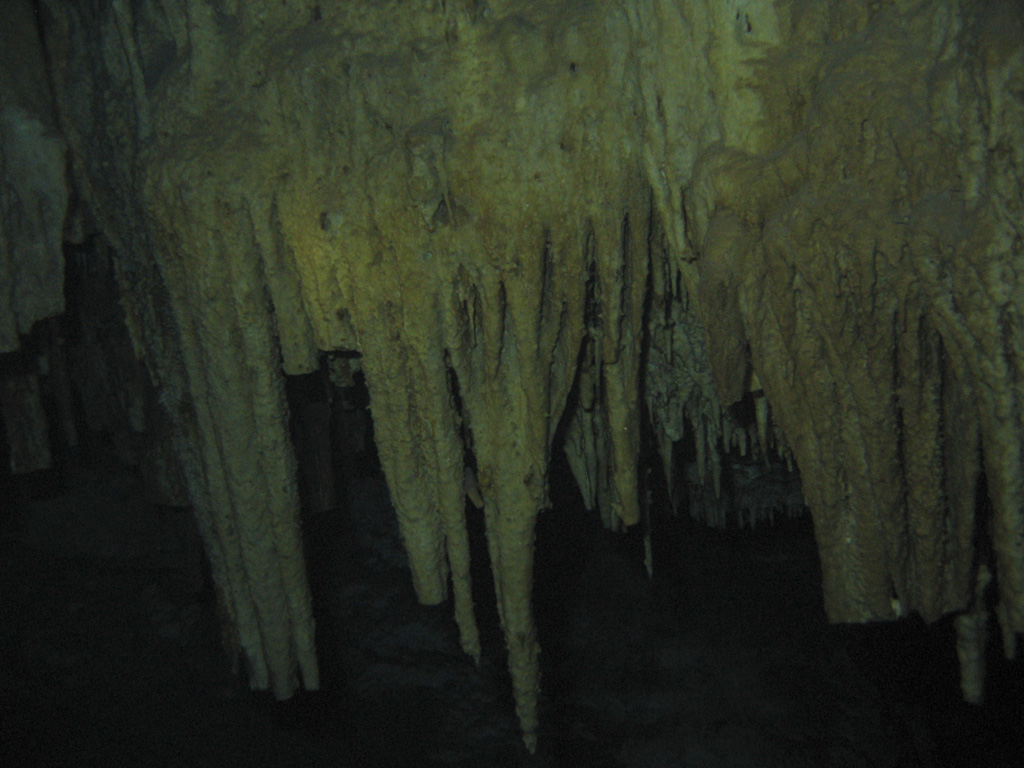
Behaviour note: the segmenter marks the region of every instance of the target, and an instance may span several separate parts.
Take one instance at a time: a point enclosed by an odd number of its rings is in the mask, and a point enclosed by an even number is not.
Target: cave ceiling
[[[374,435],[421,602],[452,601],[463,649],[481,655],[470,587],[467,497],[483,514],[517,712],[529,747],[537,740],[538,649],[531,605],[535,518],[547,509],[553,452],[563,450],[586,504],[612,529],[635,526],[648,514],[639,458],[647,429],[673,489],[673,446],[692,445],[695,470],[683,480],[718,490],[725,461],[740,455],[797,466],[817,539],[827,614],[842,623],[959,613],[965,695],[977,690],[977,625],[989,582],[1007,656],[1024,630],[1023,279],[1024,23],[1014,2],[714,2],[707,0],[343,3],[183,0],[94,2],[19,2],[1,48],[28,50],[3,59],[0,349],[12,352],[37,321],[63,311],[61,243],[99,237],[112,255],[132,346],[157,389],[169,452],[199,523],[222,607],[252,685],[286,697],[300,685],[319,686],[312,612],[302,553],[295,455],[289,431],[284,377],[320,370],[325,356],[357,360],[369,393]],[[31,374],[4,379],[5,420],[36,401]]]

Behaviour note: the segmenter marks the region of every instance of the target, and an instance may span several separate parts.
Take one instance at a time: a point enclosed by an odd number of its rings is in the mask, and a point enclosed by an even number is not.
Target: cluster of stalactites
[[[297,503],[280,376],[314,368],[318,349],[361,351],[378,444],[420,600],[440,602],[451,584],[464,649],[479,656],[468,578],[465,497],[482,507],[520,721],[531,746],[537,733],[538,651],[530,607],[534,519],[547,502],[547,465],[566,406],[565,449],[586,501],[614,528],[640,519],[637,465],[644,408],[672,488],[674,447],[692,439],[697,482],[720,487],[723,452],[746,449],[796,460],[814,521],[830,618],[855,622],[918,611],[928,618],[982,603],[974,506],[982,473],[991,499],[990,538],[1006,649],[1024,628],[1024,404],[1019,283],[1022,161],[1010,148],[1024,145],[1022,105],[1011,97],[1022,69],[1020,21],[988,3],[977,20],[949,3],[867,4],[837,0],[799,18],[789,3],[752,4],[742,12],[711,0],[640,0],[627,4],[516,3],[488,9],[427,3],[384,19],[374,4],[340,4],[303,18],[278,3],[214,3],[114,4],[108,14],[51,3],[50,58],[81,194],[120,255],[125,305],[135,344],[163,388],[224,609],[257,684],[290,694],[298,671],[315,687],[311,615],[297,527]],[[737,424],[729,410],[746,397],[754,418]]]
[[[534,529],[537,514],[548,505],[548,459],[570,395],[586,376],[577,364],[591,350],[596,382],[588,391],[591,409],[578,408],[574,414],[588,414],[589,456],[600,456],[613,498],[625,500],[615,513],[628,522],[636,521],[636,431],[625,428],[636,421],[637,385],[646,258],[636,252],[644,240],[628,232],[628,222],[647,219],[642,196],[625,196],[613,207],[627,212],[617,216],[595,217],[566,234],[553,227],[538,227],[486,252],[515,264],[520,275],[459,260],[457,254],[479,236],[471,231],[451,235],[461,247],[433,248],[434,268],[448,270],[435,295],[420,297],[405,292],[399,315],[378,317],[372,300],[364,314],[357,302],[355,318],[362,339],[370,339],[363,361],[379,449],[419,597],[424,603],[445,600],[450,576],[464,650],[477,659],[480,651],[470,595],[468,543],[465,518],[466,498],[483,510],[499,615],[506,638],[517,710],[528,744],[535,743],[539,670],[531,606]]]
[[[647,120],[647,169],[673,258],[667,275],[683,284],[697,322],[665,322],[670,336],[682,326],[705,338],[713,393],[726,407],[739,400],[753,370],[800,469],[804,494],[814,518],[829,617],[840,622],[893,618],[914,610],[931,621],[944,613],[984,608],[985,567],[994,573],[1005,648],[1012,655],[1015,635],[1024,631],[1024,500],[1021,466],[1024,440],[1019,285],[1022,159],[995,148],[1021,145],[1024,108],[1006,89],[1024,70],[1021,19],[1004,5],[922,4],[913,10],[838,3],[800,20],[783,4],[747,8],[731,34],[710,6],[649,0],[632,20],[636,30],[680,41],[645,62],[655,76],[640,78]],[[710,394],[694,427],[698,459],[705,435],[724,423]],[[705,92],[692,86],[710,81],[727,97],[704,112]],[[711,139],[689,153],[669,138],[703,134]],[[695,28],[710,22],[711,44],[701,43]],[[902,97],[887,98],[896,82]],[[908,50],[908,35],[921,44]],[[651,365],[667,364],[652,353]]]
[[[771,420],[769,403],[755,372],[746,370],[741,413],[732,407],[723,407],[715,387],[707,347],[707,335],[696,313],[696,302],[689,300],[686,287],[677,273],[676,280],[653,280],[652,307],[647,325],[648,341],[643,387],[651,428],[663,468],[669,503],[674,513],[685,507],[691,516],[715,528],[733,524],[754,526],[760,522],[772,520],[776,514],[798,514],[804,509],[800,494],[786,493],[783,485],[773,480],[761,484],[764,492],[753,491],[745,479],[767,478],[771,474],[778,476],[780,462],[790,474],[795,470],[792,453],[779,426]],[[652,262],[653,273],[663,275],[673,268],[673,262],[663,253]],[[732,483],[723,498],[723,472],[729,472]]]

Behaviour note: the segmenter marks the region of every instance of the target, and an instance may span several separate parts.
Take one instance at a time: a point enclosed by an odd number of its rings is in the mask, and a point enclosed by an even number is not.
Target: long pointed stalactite
[[[302,553],[294,451],[289,440],[284,376],[318,370],[323,352],[358,358],[369,391],[374,433],[420,601],[452,601],[464,651],[477,662],[482,654],[471,589],[466,500],[482,508],[517,712],[528,748],[537,746],[540,662],[531,603],[535,522],[548,506],[552,452],[563,449],[587,505],[612,529],[636,525],[647,503],[638,473],[644,428],[659,450],[672,505],[685,506],[680,487],[704,484],[717,497],[730,455],[766,461],[773,452],[799,468],[817,539],[829,619],[855,622],[957,613],[966,697],[978,699],[989,583],[998,590],[996,613],[1008,657],[1024,629],[1024,340],[1021,329],[1024,27],[1012,3],[717,2],[701,0],[368,3],[158,2],[65,3],[42,0],[40,25],[58,121],[22,92],[3,106],[3,160],[36,157],[36,174],[2,199],[0,285],[13,300],[0,313],[2,346],[60,305],[59,285],[28,296],[25,275],[54,257],[54,249],[18,250],[28,230],[53,241],[53,215],[24,224],[25,191],[65,206],[63,180],[40,189],[69,147],[78,219],[113,250],[131,339],[159,391],[233,644],[254,686],[282,696],[319,685],[312,612]],[[3,387],[5,415],[33,399],[31,376]],[[689,503],[713,526],[727,522],[720,506]],[[692,445],[692,473],[673,457]],[[753,525],[773,510],[739,509]]]

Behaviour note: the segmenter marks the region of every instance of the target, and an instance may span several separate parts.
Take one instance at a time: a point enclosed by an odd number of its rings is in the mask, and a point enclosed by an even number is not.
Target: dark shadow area
[[[926,626],[918,619],[868,626],[830,626],[825,620],[813,530],[809,518],[782,517],[769,527],[715,530],[667,511],[666,490],[651,482],[654,578],[646,575],[641,526],[623,534],[604,531],[597,515],[586,511],[560,451],[553,457],[551,507],[538,518],[534,601],[542,653],[541,743],[536,757],[527,756],[517,731],[481,511],[467,505],[476,609],[484,653],[479,668],[461,652],[450,605],[418,606],[375,450],[362,375],[354,372],[344,392],[320,377],[295,383],[291,406],[329,404],[329,457],[334,496],[304,492],[303,528],[324,689],[277,703],[229,673],[208,573],[195,570],[196,537],[188,508],[154,505],[138,470],[122,462],[123,446],[84,428],[76,452],[55,451],[58,469],[20,476],[0,471],[0,701],[0,765],[77,766],[589,766],[777,766],[1010,767],[1021,763],[1022,664],[1002,661],[997,629],[990,632],[988,700],[979,708],[961,702],[951,619]],[[314,489],[325,473],[300,465],[311,454],[299,447],[300,473]]]
[[[539,521],[535,602],[543,654],[545,722],[555,763],[603,766],[706,765],[838,766],[1008,766],[1020,764],[1024,691],[1021,664],[1004,661],[996,627],[990,627],[987,703],[979,707],[962,702],[951,617],[927,626],[917,618],[865,626],[829,625],[824,612],[814,532],[810,517],[779,517],[774,524],[750,528],[710,529],[686,516],[652,510],[654,578],[646,578],[639,529],[623,534],[604,531],[596,514],[586,513],[564,462],[555,462],[552,481],[554,508]]]

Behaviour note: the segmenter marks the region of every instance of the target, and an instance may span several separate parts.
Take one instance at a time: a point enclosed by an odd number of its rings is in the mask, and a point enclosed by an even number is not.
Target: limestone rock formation
[[[0,309],[0,350],[61,305],[56,242],[67,196],[60,164],[66,139],[76,200],[90,231],[112,247],[133,347],[159,389],[223,606],[253,684],[286,698],[299,684],[318,686],[311,608],[301,549],[294,454],[288,432],[283,376],[318,370],[325,356],[357,353],[369,389],[375,434],[420,600],[434,604],[452,595],[463,647],[472,658],[481,653],[470,591],[465,497],[482,506],[518,713],[528,747],[536,745],[539,661],[530,603],[535,519],[546,508],[551,452],[564,449],[584,497],[609,527],[632,526],[645,514],[638,469],[642,429],[651,428],[673,488],[673,445],[694,441],[697,481],[718,487],[726,454],[780,455],[799,467],[818,542],[828,614],[836,622],[983,612],[987,579],[993,573],[1006,654],[1024,628],[1022,177],[1024,171],[1024,22],[1014,2],[607,0],[583,3],[424,0],[412,3],[179,0],[98,3],[41,1],[39,25],[64,140],[44,130],[45,105],[4,100],[3,157],[37,159],[23,176],[5,175],[0,284],[13,302]],[[4,61],[3,83],[38,81],[42,63]],[[24,270],[46,263],[50,283],[26,282]],[[27,113],[37,140],[26,145],[16,121]],[[980,642],[961,636],[965,659]],[[42,200],[25,219],[26,199]]]
[[[68,195],[66,179],[66,147],[58,129],[34,16],[29,3],[12,3],[0,36],[0,182],[0,285],[4,302],[0,306],[0,354],[19,348],[19,334],[27,334],[36,322],[63,311],[63,263],[61,249]]]

